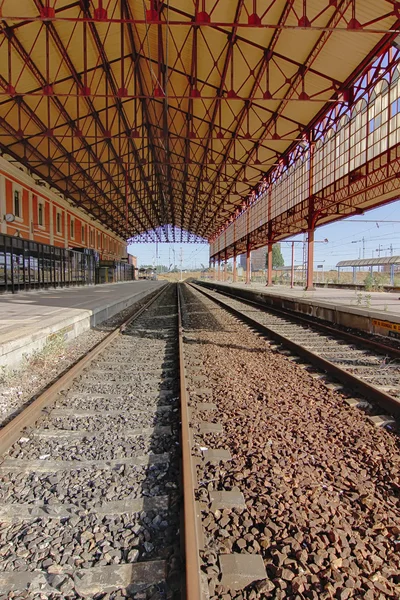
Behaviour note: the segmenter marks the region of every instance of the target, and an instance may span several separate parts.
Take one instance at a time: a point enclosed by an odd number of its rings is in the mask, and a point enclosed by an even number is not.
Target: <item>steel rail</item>
[[[184,529],[185,551],[185,576],[186,600],[201,600],[202,596],[200,570],[199,541],[197,527],[197,519],[194,486],[195,479],[193,470],[192,451],[187,386],[185,370],[185,363],[183,337],[182,313],[181,286],[178,282],[177,287],[178,309],[179,353],[180,387],[181,421],[182,467],[184,498]]]
[[[280,334],[238,310],[230,306],[220,299],[216,298],[202,287],[190,283],[189,285],[250,326],[257,331],[273,339],[277,342],[287,347],[293,352],[308,362],[336,378],[339,381],[377,404],[385,410],[399,418],[400,416],[400,401],[371,384],[367,383],[326,359],[323,358],[305,348],[301,345]],[[241,301],[241,299],[234,299]]]
[[[111,332],[101,341],[92,348],[89,352],[58,378],[27,407],[19,414],[0,430],[0,456],[3,456],[8,450],[19,438],[24,428],[34,425],[41,415],[44,408],[54,401],[58,393],[61,391],[69,389],[74,381],[93,360],[112,343],[119,334],[124,332],[129,325],[135,320],[145,311],[169,288],[170,284],[167,284],[141,308],[132,315],[125,321]]]
[[[100,19],[93,17],[65,17],[57,16],[51,17],[33,16],[23,16],[22,15],[2,15],[4,21],[16,21],[24,23],[39,22],[39,23],[48,22],[87,23],[127,24],[136,25],[150,25],[170,27],[182,26],[190,28],[198,27],[214,29],[217,28],[230,28],[233,26],[245,29],[267,29],[271,30],[308,31],[319,31],[355,33],[360,34],[364,33],[375,34],[398,33],[398,30],[392,26],[388,28],[373,27],[368,24],[361,24],[361,28],[349,28],[348,26],[338,27],[321,26],[311,25],[306,27],[293,24],[289,25],[269,23],[252,24],[244,22],[214,21],[206,22],[193,20],[187,21],[177,19],[168,21],[156,20],[149,21],[144,19],[122,18],[110,18]],[[384,16],[396,16],[393,12]]]
[[[299,315],[294,312],[287,309],[264,305],[260,302],[237,296],[232,293],[218,289],[217,291],[223,295],[260,309],[265,312],[271,312],[277,315],[289,318],[296,322],[313,327],[313,329],[319,329],[327,334],[342,338],[348,342],[363,346],[378,353],[387,355],[400,360],[400,349],[395,348],[370,339],[363,338],[349,332],[336,329],[336,328],[316,320],[316,317],[312,317],[307,315]]]

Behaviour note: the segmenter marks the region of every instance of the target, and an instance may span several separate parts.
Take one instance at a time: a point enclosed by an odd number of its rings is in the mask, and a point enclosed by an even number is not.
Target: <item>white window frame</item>
[[[43,230],[45,229],[45,201],[43,200],[39,200],[38,198],[37,209],[37,219],[38,227]],[[40,211],[40,207],[42,207],[42,223],[40,223],[40,217],[39,219]]]
[[[22,223],[23,221],[23,190],[22,186],[14,182],[13,181],[12,190],[12,201],[13,213],[15,216],[15,221]],[[19,215],[17,216],[15,212],[15,192],[18,192],[19,196]]]
[[[70,218],[69,231],[69,236],[71,240],[75,240],[75,219],[71,214]]]
[[[58,235],[62,235],[62,211],[57,209],[56,210],[56,232]],[[60,221],[60,228],[58,228],[58,218]]]

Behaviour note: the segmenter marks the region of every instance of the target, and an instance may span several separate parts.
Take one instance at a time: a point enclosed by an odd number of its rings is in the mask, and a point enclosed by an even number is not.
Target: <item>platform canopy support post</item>
[[[394,264],[391,264],[390,267],[390,285],[393,286],[394,286]]]
[[[249,238],[247,239],[246,252],[246,284],[250,284],[251,282],[251,246]]]
[[[295,248],[295,244],[296,243],[292,242],[291,262],[291,286],[290,286],[293,290],[294,286],[294,266]]]
[[[227,271],[227,266],[228,256],[227,249],[225,249],[225,254],[224,271],[224,282],[227,282],[228,278]]]
[[[217,272],[217,281],[220,281],[221,279],[221,265],[220,254],[218,254],[217,263],[218,263]]]
[[[269,287],[273,285],[272,280],[273,260],[272,262],[273,256],[273,243],[269,241],[268,243],[267,252],[267,281],[266,286]]]
[[[308,247],[307,258],[307,276],[306,291],[310,291],[314,290],[313,279],[314,255],[314,226],[308,230],[307,249]]]
[[[338,274],[337,272],[337,282],[339,285],[340,281],[340,267],[338,267],[337,270]]]
[[[236,262],[237,258],[236,251],[236,245],[234,246],[233,263],[233,283],[236,283],[237,281],[237,267]]]
[[[356,284],[356,267],[353,267],[353,284]]]

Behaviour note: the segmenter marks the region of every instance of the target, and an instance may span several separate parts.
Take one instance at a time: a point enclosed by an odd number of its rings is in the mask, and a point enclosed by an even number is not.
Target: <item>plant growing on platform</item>
[[[42,349],[38,351],[33,353],[27,360],[32,364],[46,364],[48,360],[56,356],[60,356],[64,352],[65,348],[65,341],[63,333],[57,333],[52,335],[50,339],[48,339],[46,343]]]
[[[369,291],[373,289],[375,285],[375,281],[373,275],[369,272],[366,277],[364,281],[364,283],[365,291]]]

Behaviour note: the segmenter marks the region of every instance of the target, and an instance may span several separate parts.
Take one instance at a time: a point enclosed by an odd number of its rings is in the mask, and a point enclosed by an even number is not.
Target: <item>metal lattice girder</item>
[[[318,122],[322,123],[330,106],[339,108],[352,100],[356,78],[398,35],[399,3],[389,0],[272,0],[266,4],[258,0],[146,0],[137,3],[126,0],[80,0],[72,3],[67,0],[3,0],[0,9],[0,147],[57,188],[115,232],[128,238],[152,230],[154,238],[186,239],[185,230],[206,239],[213,237],[249,196],[263,178],[271,174]]]

